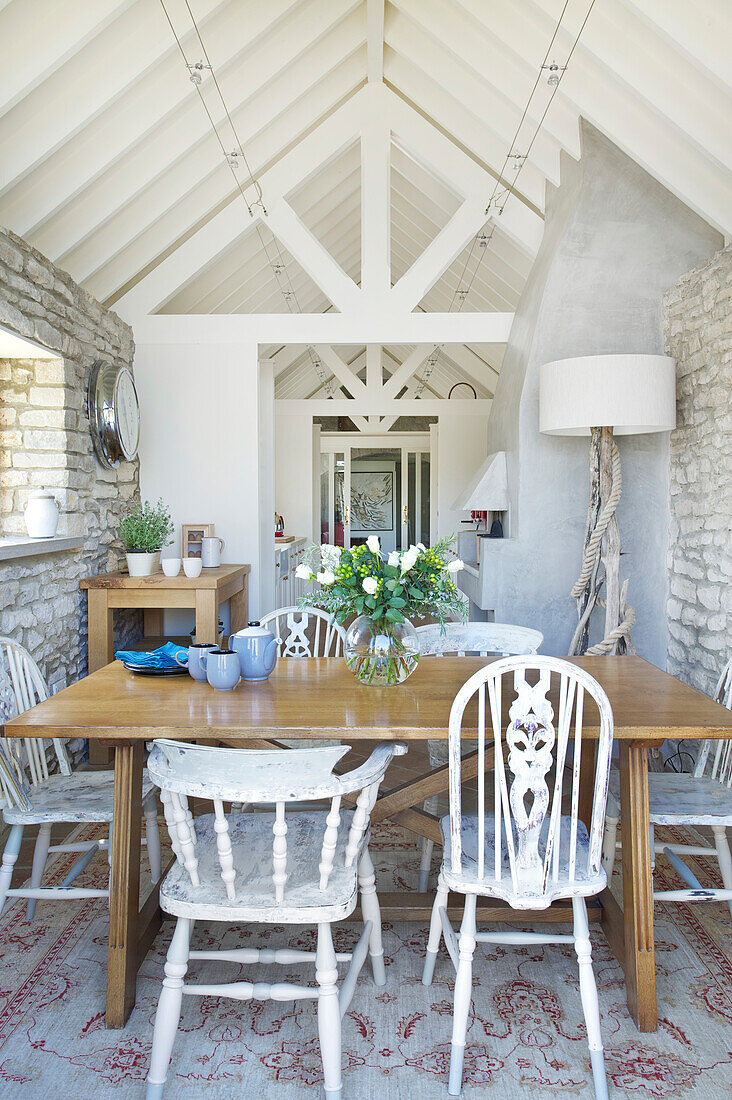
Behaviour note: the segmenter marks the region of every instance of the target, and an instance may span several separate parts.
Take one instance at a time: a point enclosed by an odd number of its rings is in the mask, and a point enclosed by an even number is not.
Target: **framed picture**
[[[370,471],[354,471],[351,475],[351,531],[391,531],[394,526],[394,495],[393,488],[394,474],[393,470]]]
[[[214,536],[214,523],[205,523],[203,524],[192,524],[182,525],[181,554],[182,558],[189,557],[196,557],[200,558],[202,555],[202,541],[204,537]]]

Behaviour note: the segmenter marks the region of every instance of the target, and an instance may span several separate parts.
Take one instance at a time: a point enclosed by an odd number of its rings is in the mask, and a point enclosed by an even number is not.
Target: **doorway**
[[[357,434],[321,434],[320,465],[320,540],[347,548],[365,543],[372,534],[378,536],[385,553],[404,550],[414,542],[429,546],[431,535],[434,467],[432,462],[430,435],[413,433],[398,438]]]

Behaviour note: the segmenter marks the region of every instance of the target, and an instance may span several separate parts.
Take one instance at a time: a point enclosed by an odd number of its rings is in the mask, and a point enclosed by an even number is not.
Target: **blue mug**
[[[225,650],[214,648],[206,651],[201,658],[201,662],[206,671],[206,677],[209,683],[216,691],[229,691],[236,687],[240,678],[240,664],[238,655],[232,650]]]
[[[205,682],[207,677],[205,664],[203,662],[203,657],[208,651],[218,649],[214,643],[197,643],[191,645],[188,649],[187,660],[181,660],[176,654],[176,658],[177,663],[184,667],[187,667],[190,674],[193,679],[200,682]]]

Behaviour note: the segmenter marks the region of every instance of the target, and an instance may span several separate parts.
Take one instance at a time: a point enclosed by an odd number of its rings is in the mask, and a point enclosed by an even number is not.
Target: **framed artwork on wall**
[[[182,558],[191,557],[202,557],[202,542],[203,538],[213,536],[215,532],[213,523],[205,523],[201,524],[192,524],[182,525],[181,554]]]
[[[359,471],[353,470],[351,476],[351,525],[352,531],[384,532],[394,530],[394,474],[393,470],[369,471]]]

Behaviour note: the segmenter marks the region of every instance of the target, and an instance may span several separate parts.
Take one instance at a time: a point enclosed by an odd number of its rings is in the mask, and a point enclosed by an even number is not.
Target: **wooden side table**
[[[144,614],[144,635],[160,637],[163,633],[162,621],[164,609],[190,608],[195,610],[195,629],[197,642],[218,642],[219,607],[221,602],[230,600],[231,632],[246,626],[248,618],[248,577],[251,565],[243,564],[204,569],[198,578],[189,578],[182,572],[176,577],[166,577],[162,572],[146,577],[130,577],[126,572],[118,571],[82,579],[79,586],[88,593],[88,672],[94,672],[114,660],[113,616],[115,609],[142,609]],[[90,763],[97,764],[107,762],[109,753],[94,742],[90,742]]]

